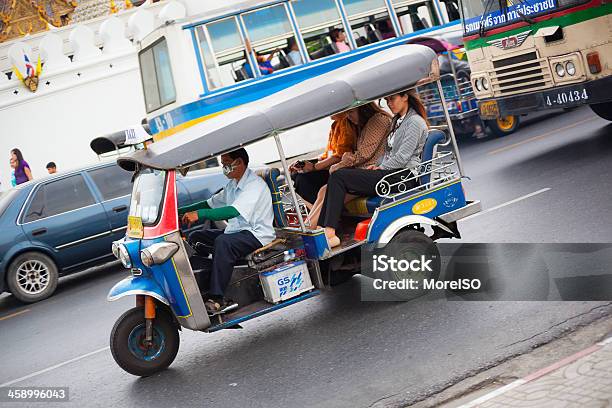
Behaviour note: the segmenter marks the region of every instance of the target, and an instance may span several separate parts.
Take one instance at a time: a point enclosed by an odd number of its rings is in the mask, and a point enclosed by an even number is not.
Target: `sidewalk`
[[[612,407],[612,336],[606,340],[562,360],[552,365],[511,383],[461,406],[460,408],[501,408],[518,407],[559,408],[597,408]]]

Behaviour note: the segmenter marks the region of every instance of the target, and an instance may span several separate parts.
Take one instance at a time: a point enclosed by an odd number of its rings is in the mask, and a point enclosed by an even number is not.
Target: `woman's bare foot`
[[[339,238],[338,237],[334,235],[333,237],[327,237],[328,244],[330,248],[333,248],[339,246],[341,242]]]
[[[330,248],[336,247],[340,245],[340,239],[337,237],[335,229],[333,228],[326,227],[325,230],[325,234]]]

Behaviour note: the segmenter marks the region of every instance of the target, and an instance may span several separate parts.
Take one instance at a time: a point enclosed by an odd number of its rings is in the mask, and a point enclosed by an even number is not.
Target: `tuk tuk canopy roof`
[[[400,45],[380,52],[320,76],[312,78],[254,102],[233,109],[223,114],[194,125],[167,138],[152,144],[145,150],[139,150],[118,158],[117,163],[126,170],[135,171],[138,166],[148,167],[161,170],[180,169],[209,158],[257,141],[269,136],[331,115],[396,92],[414,87],[421,80],[437,79],[438,72],[433,72],[437,55],[428,47],[419,45]]]
[[[98,137],[94,139],[90,142],[90,147],[97,155],[101,155],[107,153],[151,139],[150,129],[148,124],[143,124],[127,129],[115,132]]]

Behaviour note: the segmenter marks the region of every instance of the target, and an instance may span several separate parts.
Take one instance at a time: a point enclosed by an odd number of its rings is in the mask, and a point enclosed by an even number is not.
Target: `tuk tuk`
[[[179,347],[179,330],[186,329],[210,333],[225,329],[238,328],[244,322],[309,299],[328,289],[335,276],[349,270],[354,274],[360,271],[360,247],[373,243],[382,247],[399,240],[417,250],[422,242],[433,242],[439,238],[460,238],[457,221],[481,210],[480,201],[467,201],[462,185],[463,170],[452,126],[430,130],[418,169],[399,169],[400,177],[382,179],[377,186],[377,197],[358,197],[346,205],[346,216],[343,222],[344,239],[339,247],[330,248],[323,230],[306,226],[291,178],[286,176],[283,186],[280,168],[268,168],[258,173],[268,185],[272,197],[276,241],[256,251],[235,267],[226,295],[238,301],[239,308],[211,316],[207,312],[195,276],[201,272],[189,244],[183,237],[178,215],[176,178],[197,163],[266,138],[274,138],[284,174],[290,173],[279,133],[426,83],[434,83],[441,89],[437,57],[430,48],[419,45],[402,45],[385,50],[316,78],[311,79],[183,130],[178,134],[116,159],[121,167],[134,173],[134,184],[126,237],[113,244],[113,253],[131,273],[109,291],[108,301],[135,295],[135,306],[119,317],[111,332],[110,347],[115,360],[125,371],[138,376],[148,376],[168,367],[176,357]],[[285,201],[279,198],[285,189],[294,208],[292,217],[297,217],[297,226],[291,226]],[[419,186],[412,188],[412,182],[402,187],[403,182],[417,179]]]
[[[463,48],[461,45],[453,44],[441,38],[422,36],[408,40],[407,44],[420,44],[428,47],[438,54],[440,69],[440,79],[449,114],[455,131],[458,137],[472,137],[480,138],[485,136],[486,129],[495,136],[504,136],[513,133],[519,127],[519,116],[512,116],[490,120],[484,120],[480,117],[477,98],[474,93],[470,77],[471,71],[468,63],[457,58],[454,52]],[[435,125],[443,124],[446,120],[439,92],[435,84],[429,84],[417,87],[417,91],[423,103],[425,104],[430,122]],[[475,86],[486,86],[478,82]]]

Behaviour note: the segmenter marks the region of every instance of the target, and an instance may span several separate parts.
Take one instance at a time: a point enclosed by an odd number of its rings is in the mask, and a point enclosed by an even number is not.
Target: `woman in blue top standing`
[[[33,179],[33,178],[29,164],[25,161],[22,154],[20,150],[16,148],[11,150],[10,165],[14,170],[15,184],[18,185],[25,183]]]

